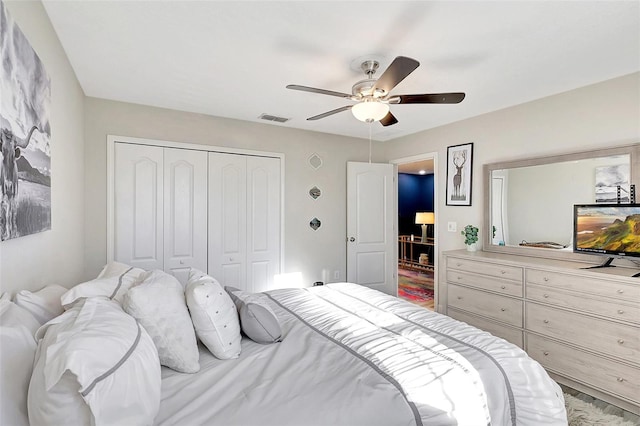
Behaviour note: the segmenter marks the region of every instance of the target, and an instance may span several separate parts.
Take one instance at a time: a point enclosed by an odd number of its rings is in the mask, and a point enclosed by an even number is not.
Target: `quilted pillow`
[[[139,321],[151,336],[157,348],[161,364],[179,372],[194,373],[199,371],[199,354],[193,325],[186,304],[182,285],[175,277],[160,270],[153,270],[142,274],[137,281],[123,297],[123,306],[124,310]]]
[[[76,285],[63,294],[61,298],[62,305],[65,309],[69,309],[77,300],[90,297],[101,297],[110,299],[122,304],[123,296],[145,271],[139,268],[135,268],[118,262],[111,262],[105,266],[96,279]]]
[[[38,330],[36,337],[39,341],[28,393],[28,410],[30,423],[35,425],[56,424],[64,425],[151,424],[159,410],[161,391],[161,374],[157,351],[147,332],[115,302],[100,298],[90,298],[77,302],[74,307],[49,322]]]
[[[241,340],[240,327],[237,310],[230,297],[217,280],[195,269],[191,269],[185,291],[186,301],[197,336],[215,357],[222,359],[230,359],[239,357],[241,349]]]
[[[3,295],[0,299],[0,397],[0,425],[29,425],[27,410],[27,396],[29,383],[33,367],[33,362],[36,350],[36,342],[34,335],[40,324],[30,313],[16,305]]]
[[[242,331],[252,340],[258,343],[264,344],[268,344],[281,341],[282,335],[282,331],[277,317],[266,301],[264,295],[248,293],[232,287],[225,287],[225,289],[230,295],[238,309]]]
[[[49,285],[36,292],[32,292],[27,290],[22,290],[16,293],[14,300],[15,304],[23,308],[33,315],[40,324],[43,324],[64,312],[61,302],[61,296],[68,291],[66,288],[59,285]]]

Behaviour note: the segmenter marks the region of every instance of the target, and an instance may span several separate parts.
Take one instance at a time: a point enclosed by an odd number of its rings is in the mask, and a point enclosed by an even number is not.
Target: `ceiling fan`
[[[357,102],[356,104],[344,106],[306,119],[309,120],[318,120],[343,111],[351,110],[354,116],[361,121],[370,122],[379,121],[384,126],[389,126],[399,122],[390,111],[389,104],[453,104],[461,102],[465,97],[464,92],[447,93],[397,95],[390,95],[391,90],[419,66],[419,62],[412,58],[397,56],[377,80],[373,78],[380,64],[374,60],[363,61],[361,67],[368,78],[358,81],[353,85],[351,94],[299,85],[287,85],[285,88],[339,97]]]

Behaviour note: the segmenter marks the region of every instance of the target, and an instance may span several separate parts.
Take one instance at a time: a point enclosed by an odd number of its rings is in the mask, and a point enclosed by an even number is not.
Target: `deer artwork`
[[[18,236],[17,220],[18,197],[18,168],[16,163],[21,155],[21,149],[25,149],[28,145],[31,137],[37,127],[33,125],[24,139],[17,137],[10,129],[4,128],[0,129],[0,150],[1,154],[0,173],[0,240],[6,240]]]
[[[462,179],[462,173],[463,167],[466,161],[466,151],[459,151],[453,154],[453,163],[456,168],[456,172],[453,178],[453,193],[451,198],[455,200],[464,200],[466,198],[461,189]]]

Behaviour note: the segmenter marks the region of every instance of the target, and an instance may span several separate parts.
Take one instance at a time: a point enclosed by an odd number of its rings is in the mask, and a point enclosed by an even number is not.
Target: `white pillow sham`
[[[66,312],[39,329],[35,337],[40,340],[28,393],[28,411],[31,424],[71,424],[86,425],[129,424],[134,425],[151,424],[158,412],[160,403],[161,375],[157,351],[151,339],[144,329],[116,303],[102,298],[90,298],[79,302]]]
[[[217,280],[196,269],[191,269],[185,291],[186,301],[197,336],[215,357],[222,359],[228,359],[237,358],[241,351],[241,342],[240,325],[237,310],[230,297]]]
[[[36,341],[34,335],[40,324],[31,314],[6,298],[0,298],[0,425],[25,426],[29,425],[27,410],[27,396],[29,383],[33,367],[33,362],[36,350]]]
[[[224,288],[230,295],[238,310],[240,319],[241,328],[245,335],[255,342],[263,344],[268,344],[281,341],[282,337],[282,330],[278,319],[275,313],[268,304],[265,296],[258,293],[250,293],[228,286]]]
[[[138,279],[145,271],[139,268],[135,268],[118,262],[111,262],[105,266],[97,278],[93,280],[76,285],[63,294],[61,298],[61,302],[64,309],[68,309],[79,299],[91,297],[101,297],[116,301],[121,305],[124,294],[128,291],[130,287],[136,283]]]
[[[123,306],[124,310],[139,321],[144,327],[152,338],[157,348],[161,364],[180,372],[193,373],[199,371],[199,355],[194,328],[186,305],[183,287],[177,279],[171,275],[159,270],[154,270],[142,274],[136,282],[123,297]]]
[[[22,290],[16,293],[14,300],[15,304],[23,308],[33,315],[41,324],[43,324],[64,312],[61,302],[61,297],[68,289],[59,285],[49,285],[36,292],[32,292],[27,290]]]

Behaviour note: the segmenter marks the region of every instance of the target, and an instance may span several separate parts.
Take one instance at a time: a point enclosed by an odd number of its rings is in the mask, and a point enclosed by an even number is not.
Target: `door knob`
[[[355,238],[354,237],[350,237],[349,240],[351,242],[355,242]]]

